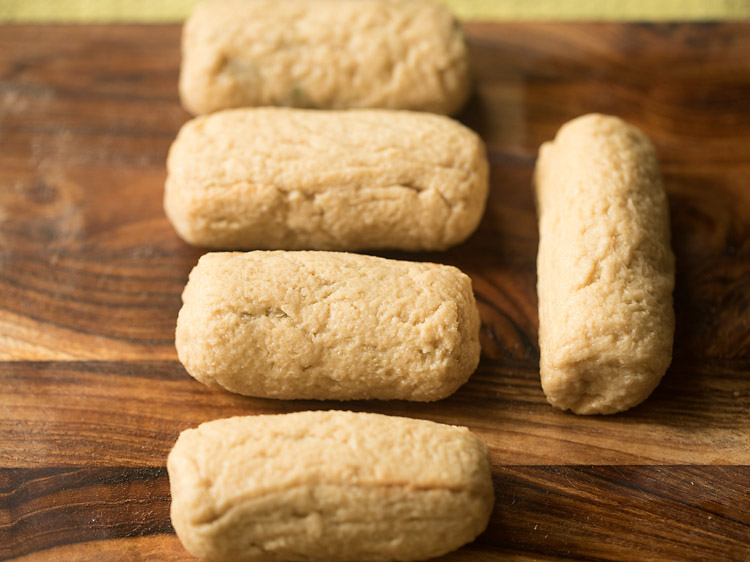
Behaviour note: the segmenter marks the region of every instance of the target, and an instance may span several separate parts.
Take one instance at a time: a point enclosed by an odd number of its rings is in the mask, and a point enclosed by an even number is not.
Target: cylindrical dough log
[[[322,562],[380,562],[421,560],[447,553],[474,539],[486,527],[494,502],[488,448],[466,428],[413,419],[363,413],[322,411],[220,419],[182,432],[167,461],[172,496],[171,517],[175,529],[184,546],[197,557],[216,562],[274,562],[291,561]]]
[[[327,109],[374,108],[406,109],[454,115],[464,104],[471,89],[468,53],[461,27],[447,8],[437,2],[421,0],[214,0],[198,4],[184,27],[182,46],[183,57],[179,87],[183,106],[196,115],[234,107],[275,105]]]
[[[207,248],[233,250],[280,249],[356,250],[382,248],[409,250],[441,250],[464,241],[479,225],[488,192],[488,166],[483,143],[475,133],[452,119],[436,115],[404,111],[374,110],[320,111],[279,108],[230,110],[192,120],[183,126],[169,153],[164,209],[180,236],[190,243]]]
[[[480,354],[479,333],[480,321],[469,277],[451,266],[390,260],[376,257],[332,252],[255,252],[245,253],[210,253],[203,256],[190,275],[177,323],[176,344],[179,359],[191,375],[203,383],[246,395],[291,399],[401,399],[432,402],[452,394],[476,369]]]
[[[617,118],[594,114],[577,118],[562,127],[553,141],[542,145],[535,175],[540,237],[538,259],[539,337],[541,382],[549,403],[580,414],[608,414],[625,410],[643,401],[655,389],[671,361],[674,324],[672,293],[674,282],[674,257],[671,250],[668,207],[654,147],[645,135]]]

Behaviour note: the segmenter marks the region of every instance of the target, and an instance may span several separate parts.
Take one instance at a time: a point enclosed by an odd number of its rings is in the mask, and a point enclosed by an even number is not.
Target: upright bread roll
[[[183,293],[183,305],[177,320],[176,345],[179,359],[194,378],[210,386],[218,386],[237,393],[261,397],[293,399],[401,399],[432,402],[452,394],[476,369],[480,354],[479,333],[480,321],[469,278],[454,267],[332,252],[255,252],[245,253],[209,253],[200,258]]]
[[[194,245],[217,249],[324,249],[351,250],[383,248],[410,250],[441,250],[464,241],[480,223],[488,191],[488,166],[481,138],[461,124],[443,116],[403,111],[373,110],[323,111],[264,108],[226,111],[186,122],[168,153],[165,210],[180,236]]]
[[[656,387],[671,361],[674,326],[672,295],[674,283],[674,257],[671,250],[668,207],[654,147],[645,135],[617,118],[594,114],[572,120],[561,128],[554,141],[542,145],[535,175],[540,237],[538,259],[539,337],[542,386],[550,404],[581,414],[608,414],[625,410],[642,402]]]
[[[446,7],[437,2],[414,0],[215,0],[199,3],[185,25],[182,44],[183,56],[179,88],[184,107],[196,115],[233,107],[274,105],[328,109],[371,108],[408,109],[454,115],[463,105],[470,91],[468,54],[461,27]]]
[[[474,539],[487,525],[494,500],[487,447],[467,429],[419,420],[364,413],[321,411],[276,415],[248,416],[212,421],[182,432],[167,461],[172,497],[171,516],[174,527],[184,546],[194,555],[215,562],[270,562],[293,561],[320,562],[380,562],[422,560],[449,552]]]

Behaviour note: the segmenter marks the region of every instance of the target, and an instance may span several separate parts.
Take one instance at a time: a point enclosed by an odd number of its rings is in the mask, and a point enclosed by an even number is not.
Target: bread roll
[[[214,0],[198,4],[184,27],[182,44],[183,56],[179,87],[183,105],[193,114],[203,114],[234,107],[276,105],[328,109],[371,108],[407,109],[448,114],[456,113],[464,104],[470,91],[468,54],[461,27],[446,7],[436,2],[421,0]]]
[[[368,256],[330,252],[257,252],[243,253],[210,253],[203,256],[190,275],[177,323],[176,344],[179,359],[194,378],[210,386],[218,386],[237,393],[259,397],[293,399],[400,399],[431,402],[448,396],[464,383],[477,367],[480,353],[479,334],[480,320],[469,277],[451,266],[391,260]]]
[[[550,404],[581,414],[612,414],[639,404],[655,389],[671,361],[674,324],[672,293],[674,282],[674,258],[670,246],[669,212],[654,147],[644,134],[615,117],[588,114],[563,125],[554,141],[542,145],[535,175],[540,237],[538,262],[539,335],[541,383]]]
[[[168,153],[165,211],[181,237],[193,245],[216,249],[320,249],[353,250],[384,248],[410,250],[442,250],[466,240],[480,222],[488,192],[488,167],[482,141],[470,130],[449,118],[428,114],[382,110],[320,111],[267,108],[228,111],[193,120],[184,125]]]

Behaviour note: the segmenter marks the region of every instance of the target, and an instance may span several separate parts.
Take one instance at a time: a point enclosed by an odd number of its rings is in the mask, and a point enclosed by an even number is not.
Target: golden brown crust
[[[478,337],[480,321],[469,278],[454,267],[332,252],[257,252],[243,253],[210,253],[203,256],[191,274],[183,295],[183,305],[178,318],[176,336],[178,356],[190,374],[206,384],[246,395],[292,399],[399,399],[430,401],[447,397],[469,378],[479,362],[480,348]]]
[[[470,88],[468,54],[461,28],[447,8],[435,2],[420,0],[216,0],[199,3],[185,25],[183,35],[183,61],[180,78],[180,94],[186,109],[197,115],[234,107],[275,105],[329,109],[369,108],[407,109],[448,114],[456,113],[466,101]]]
[[[550,404],[582,414],[613,413],[627,409],[643,401],[656,387],[671,361],[674,321],[672,294],[674,283],[674,258],[670,246],[668,207],[654,147],[641,132],[614,117],[592,114],[575,119],[562,127],[553,142],[542,145],[535,175],[540,235],[538,262],[539,334],[542,385]]]

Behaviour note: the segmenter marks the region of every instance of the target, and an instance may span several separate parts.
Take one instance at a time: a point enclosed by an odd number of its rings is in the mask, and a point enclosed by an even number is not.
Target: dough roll
[[[183,57],[179,85],[183,106],[194,114],[203,114],[234,107],[275,105],[327,109],[372,108],[407,109],[453,115],[463,106],[471,90],[468,53],[461,27],[447,8],[439,3],[421,0],[215,0],[199,3],[184,26],[182,45]]]
[[[210,386],[218,386],[237,393],[261,397],[292,399],[401,399],[432,402],[452,394],[476,369],[480,354],[479,334],[480,320],[469,277],[451,266],[390,260],[376,257],[332,252],[255,252],[245,253],[210,253],[203,256],[190,275],[176,327],[176,346],[179,359],[194,378]]]
[[[447,553],[474,539],[487,525],[494,501],[487,446],[466,428],[419,420],[364,413],[320,411],[275,415],[247,416],[212,421],[182,432],[167,460],[172,498],[171,521],[183,545],[195,556],[215,562],[380,562],[421,560]]]
[[[383,248],[410,250],[441,250],[464,241],[476,228],[483,213],[488,191],[488,166],[482,141],[475,133],[447,117],[413,112],[381,110],[324,111],[264,108],[231,110],[195,119],[184,125],[169,152],[164,209],[181,238],[194,245],[217,249],[320,249],[353,250]]]
[[[593,114],[577,118],[562,127],[554,140],[541,147],[534,180],[539,218],[538,284],[540,368],[542,386],[550,404],[581,414],[611,414],[639,404],[655,389],[670,363],[674,329],[672,294],[674,283],[674,257],[671,250],[668,206],[654,147],[644,134],[615,117]]]

